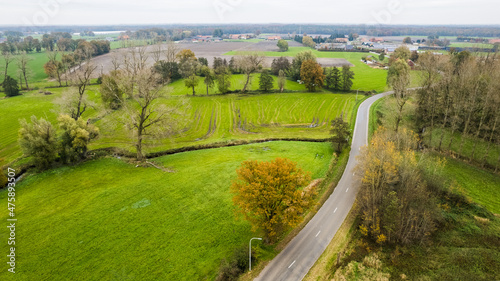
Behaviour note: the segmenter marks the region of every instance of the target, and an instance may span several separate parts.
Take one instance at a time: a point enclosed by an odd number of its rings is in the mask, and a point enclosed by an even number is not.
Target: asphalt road
[[[391,94],[393,92],[388,92],[373,96],[364,101],[359,107],[357,115],[349,159],[345,170],[340,181],[334,191],[318,212],[291,242],[287,245],[283,251],[272,260],[255,280],[266,281],[275,281],[284,280],[289,281],[302,280],[307,273],[326,248],[336,233],[351,209],[355,200],[359,184],[358,183],[359,179],[353,174],[353,169],[356,165],[356,157],[360,152],[360,148],[367,144],[369,111],[372,104],[378,99],[384,96]]]

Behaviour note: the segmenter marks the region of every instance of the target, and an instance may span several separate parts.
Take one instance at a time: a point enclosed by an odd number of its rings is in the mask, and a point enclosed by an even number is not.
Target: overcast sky
[[[500,24],[500,0],[307,0],[303,1],[287,0],[131,0],[0,0],[1,13],[0,25],[66,25],[141,24],[196,23],[224,24],[235,23],[322,23],[371,24],[375,23],[388,24]]]

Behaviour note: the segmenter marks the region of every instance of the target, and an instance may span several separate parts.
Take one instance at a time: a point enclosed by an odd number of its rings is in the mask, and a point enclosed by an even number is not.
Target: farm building
[[[269,36],[268,35],[267,40],[273,41],[274,40],[281,40],[281,36]]]

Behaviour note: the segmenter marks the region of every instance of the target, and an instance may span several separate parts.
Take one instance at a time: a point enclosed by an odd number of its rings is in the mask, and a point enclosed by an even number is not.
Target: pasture
[[[192,88],[186,88],[184,84],[184,80],[181,79],[169,84],[169,91],[173,95],[192,95]],[[230,90],[233,91],[242,89],[246,80],[246,75],[242,74],[233,74],[230,79],[231,85]],[[294,81],[286,80],[285,90],[293,91],[301,91],[305,93],[306,89],[304,84],[300,84]],[[257,91],[259,88],[259,81],[260,73],[255,73],[251,75],[250,84],[247,90],[253,91]],[[207,91],[206,86],[203,81],[204,77],[199,77],[199,83],[195,90],[196,95],[206,95]],[[218,94],[218,90],[216,84],[214,86],[209,88],[209,95]],[[273,85],[273,89],[278,89],[277,80],[277,76],[272,76],[274,80]]]
[[[356,106],[355,95],[349,94],[336,94],[325,92],[317,92],[315,93],[254,94],[245,95],[234,94],[211,96],[197,96],[189,99],[189,106],[186,112],[185,119],[187,123],[186,128],[182,133],[167,139],[147,142],[150,146],[148,151],[153,152],[185,146],[240,140],[251,140],[273,138],[327,138],[329,134],[329,121],[343,113],[348,121]],[[113,146],[127,149],[131,149],[131,140],[126,132],[117,127],[116,123],[107,123],[106,120],[113,120],[112,116],[96,123],[101,129],[101,137],[90,148],[97,148]],[[176,102],[174,97],[170,102]]]
[[[186,129],[183,133],[163,140],[146,142],[146,152],[155,152],[179,147],[237,140],[250,140],[270,138],[326,138],[330,135],[328,122],[343,112],[346,120],[350,120],[356,105],[356,94],[335,94],[330,92],[300,93],[253,94],[204,95],[204,85],[201,81],[200,92],[194,97],[188,96],[189,105],[185,110]],[[2,165],[13,161],[22,155],[18,142],[19,119],[29,119],[33,115],[47,119],[55,124],[57,106],[53,103],[67,88],[56,88],[51,90],[54,94],[48,96],[33,90],[20,96],[0,100],[0,128],[4,133],[0,135],[0,158],[4,158]],[[101,117],[95,124],[100,128],[101,136],[90,145],[91,149],[113,146],[133,151],[132,136],[116,121],[120,111],[103,115],[98,86],[90,86],[87,95],[96,105],[95,109],[90,109],[82,115],[84,119]],[[191,91],[184,87],[183,81],[178,81],[168,86],[171,98],[161,101],[166,103],[175,102]],[[235,88],[239,88],[243,83],[244,75],[233,75]],[[287,81],[288,88],[300,90],[304,86],[295,82]],[[253,89],[258,85],[254,75]],[[365,96],[359,95],[358,101]]]
[[[154,162],[175,171],[170,173],[151,167],[137,167],[114,158],[106,158],[86,162],[77,166],[63,167],[25,178],[17,187],[19,205],[15,208],[19,225],[16,238],[20,243],[15,253],[19,260],[15,276],[5,270],[0,273],[1,280],[202,280],[213,280],[222,259],[230,257],[235,248],[248,246],[248,239],[260,234],[251,232],[249,223],[234,216],[229,187],[241,162],[247,160],[269,161],[277,157],[286,157],[296,162],[314,178],[324,177],[333,153],[330,143],[284,142],[269,142],[257,144],[189,152],[156,158]],[[0,200],[6,202],[7,194],[5,189],[0,192]],[[1,252],[7,252],[7,242],[0,246]],[[5,221],[8,213],[2,212],[0,218]]]

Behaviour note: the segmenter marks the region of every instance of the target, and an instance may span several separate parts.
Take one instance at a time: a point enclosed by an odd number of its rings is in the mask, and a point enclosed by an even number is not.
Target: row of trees
[[[44,66],[44,71],[49,77],[57,80],[60,87],[64,78],[67,87],[68,83],[68,73],[66,73],[75,70],[71,68],[76,68],[81,67],[82,63],[94,56],[97,56],[105,53],[109,53],[110,49],[110,45],[108,41],[97,41],[93,40],[89,42],[84,40],[79,42],[73,53],[63,53],[56,50],[46,52],[49,60]]]
[[[477,148],[478,141],[474,142],[470,156],[471,159],[481,159],[485,162],[491,148],[500,142],[500,110],[500,61],[496,54],[485,56],[475,56],[465,51],[458,53],[452,53],[449,57],[437,56],[431,53],[420,54],[419,63],[421,72],[421,87],[417,92],[417,117],[419,130],[424,133],[424,137],[431,143],[435,142],[433,133],[436,128],[441,129],[441,135],[437,136],[438,141],[437,147],[438,151],[446,147],[449,151],[453,143],[459,141],[458,153],[462,155],[466,138],[485,141],[489,143],[486,150],[479,152]],[[444,136],[448,130],[451,134],[448,143],[444,143]],[[460,137],[455,136],[458,132]]]
[[[22,37],[23,33],[8,32],[7,41],[4,43],[0,44],[0,50],[3,52],[18,53],[25,52],[30,53],[34,51],[41,52],[42,48],[51,51],[55,50],[57,48],[61,51],[70,51],[70,49],[64,49],[74,45],[73,52],[78,43],[86,40],[80,39],[76,40],[72,40],[72,35],[67,32],[53,32],[49,34],[43,34],[41,39],[35,39],[31,36]]]

